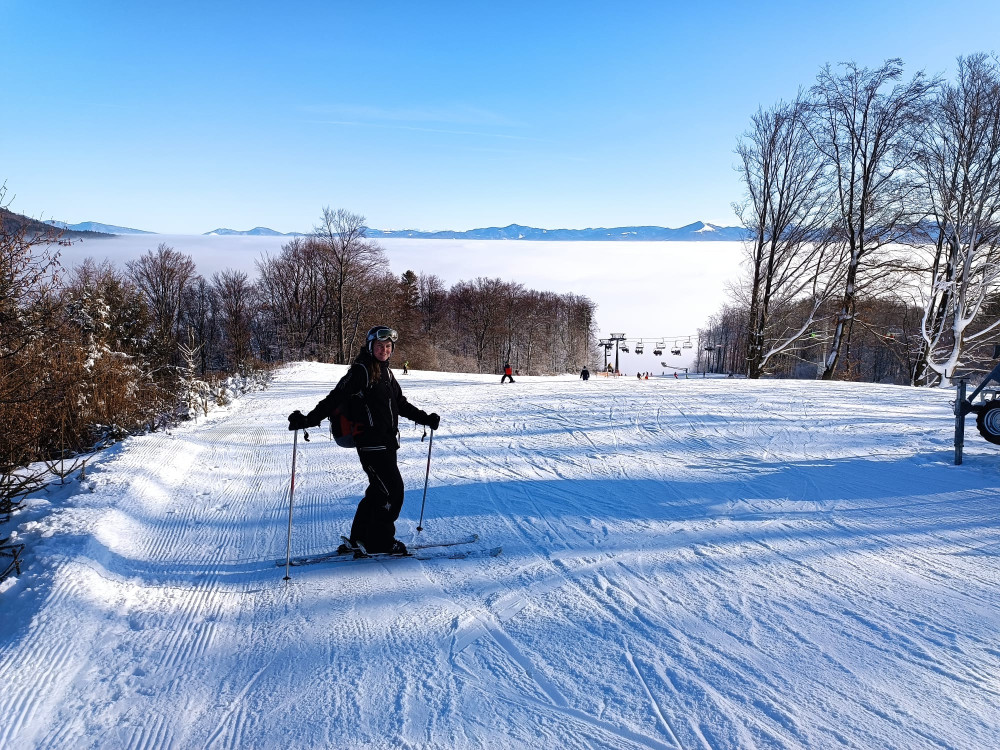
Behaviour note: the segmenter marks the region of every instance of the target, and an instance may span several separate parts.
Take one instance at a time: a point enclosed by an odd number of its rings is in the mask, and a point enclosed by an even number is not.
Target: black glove
[[[289,424],[288,430],[292,431],[302,429],[306,429],[309,425],[306,416],[302,414],[298,409],[288,416]]]
[[[431,413],[427,418],[426,425],[432,430],[437,430],[440,424],[440,416],[436,413]]]

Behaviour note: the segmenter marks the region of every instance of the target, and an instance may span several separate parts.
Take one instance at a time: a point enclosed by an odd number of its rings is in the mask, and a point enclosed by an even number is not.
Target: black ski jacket
[[[356,394],[361,395],[351,406],[349,417],[362,424],[362,434],[355,439],[358,450],[365,451],[398,449],[398,417],[402,416],[422,425],[428,424],[428,414],[409,403],[387,364],[381,365],[381,375],[377,382],[371,382],[373,358],[366,350],[362,350],[346,375],[330,393],[322,400],[306,416],[308,426],[317,427],[324,419],[332,417],[334,410]]]

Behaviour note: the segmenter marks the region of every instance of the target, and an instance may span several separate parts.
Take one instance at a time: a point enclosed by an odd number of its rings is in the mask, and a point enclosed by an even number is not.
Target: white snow
[[[343,367],[301,363],[281,370],[270,390],[245,396],[200,424],[126,440],[90,463],[86,479],[53,490],[14,519],[27,550],[22,573],[0,597],[0,747],[733,748],[990,748],[1000,744],[1000,532],[997,525],[1000,454],[970,429],[964,466],[952,466],[950,393],[849,383],[728,380],[525,378],[501,387],[499,377],[416,372],[399,378],[411,402],[443,415],[434,443],[423,538],[447,539],[478,531],[481,546],[504,545],[494,559],[366,562],[299,567],[283,582],[292,440],[284,419],[294,408],[309,409],[334,385]],[[319,428],[299,447],[292,553],[330,552],[346,530],[365,482],[353,451],[337,448]],[[399,462],[408,489],[398,536],[412,541],[420,510],[427,442],[406,422]]]

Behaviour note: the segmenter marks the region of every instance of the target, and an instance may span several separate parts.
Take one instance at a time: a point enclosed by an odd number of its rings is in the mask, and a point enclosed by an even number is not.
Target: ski
[[[436,542],[416,543],[408,545],[408,549],[413,550],[419,550],[440,547],[450,547],[475,543],[479,538],[478,534],[473,533],[463,538],[456,540],[441,542]]]
[[[404,555],[388,553],[367,553],[360,549],[350,552],[334,552],[291,558],[290,566],[299,566],[329,562],[344,562],[358,560],[400,558],[431,559],[442,558],[461,559],[471,556],[481,556],[475,553],[486,553],[485,557],[500,555],[502,548],[498,547],[487,550],[454,550],[450,548],[475,543],[479,538],[478,534],[472,534],[460,539],[441,542],[431,542],[408,545],[408,554]],[[280,567],[286,563],[279,560],[276,564]],[[343,537],[346,546],[350,541]]]
[[[336,555],[325,560],[319,560],[299,563],[300,565],[315,562],[324,562],[341,563],[404,559],[428,560],[445,559],[457,560],[490,557],[496,557],[502,554],[502,547],[467,549],[454,550],[445,545],[440,548],[434,547],[425,547],[404,555],[388,553],[367,553],[356,557],[352,555]]]

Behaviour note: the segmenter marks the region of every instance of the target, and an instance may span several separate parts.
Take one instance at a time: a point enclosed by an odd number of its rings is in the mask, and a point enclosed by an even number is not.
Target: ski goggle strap
[[[374,334],[374,339],[384,342],[389,340],[393,343],[397,342],[398,338],[398,334],[395,329],[387,328],[379,328]]]

